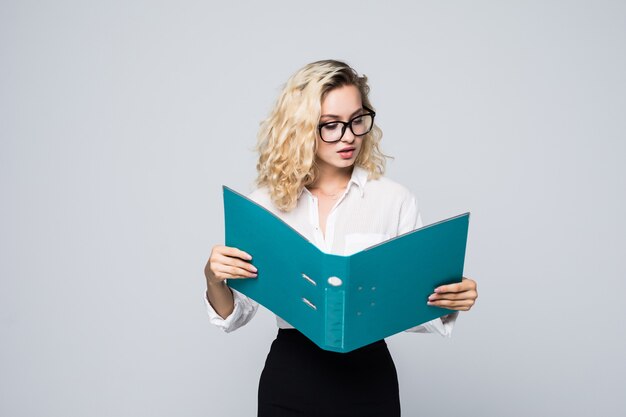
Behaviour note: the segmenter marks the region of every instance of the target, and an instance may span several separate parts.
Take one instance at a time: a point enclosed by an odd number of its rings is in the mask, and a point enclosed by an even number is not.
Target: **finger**
[[[221,254],[226,256],[233,257],[249,261],[252,260],[252,256],[246,252],[234,247],[222,246],[220,252]]]
[[[214,264],[219,265],[223,265],[227,267],[237,267],[252,272],[257,272],[257,268],[249,262],[240,259],[227,256],[220,255],[214,260]]]
[[[460,292],[465,290],[462,285],[462,283],[453,283],[455,284],[451,284],[440,286],[436,288],[435,288],[434,292],[439,294],[442,293],[455,293]]]
[[[217,269],[216,276],[223,280],[224,279],[254,278],[256,278],[258,274],[253,273],[241,268],[223,265],[219,265],[216,269]]]
[[[466,311],[470,309],[474,304],[474,300],[440,300],[436,301],[430,301],[426,303],[430,306],[440,307],[454,310],[461,310]]]
[[[463,291],[476,290],[476,282],[470,279],[464,278],[461,282],[457,283],[450,284],[437,287],[434,291],[436,293],[462,292]]]
[[[464,303],[459,302],[455,302],[447,305],[439,305],[435,303],[429,303],[429,306],[444,308],[446,309],[460,311],[468,311],[473,305],[474,304],[470,302]]]
[[[446,293],[437,293],[431,294],[427,299],[431,301],[440,300],[457,300],[470,299],[475,300],[477,297],[477,292],[473,290],[469,291],[465,291],[457,293],[452,292]]]

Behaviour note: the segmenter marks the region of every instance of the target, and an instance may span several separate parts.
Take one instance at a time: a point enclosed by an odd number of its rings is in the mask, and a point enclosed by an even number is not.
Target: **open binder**
[[[347,352],[450,313],[447,309],[426,305],[427,298],[437,286],[460,281],[462,277],[469,219],[469,212],[410,232],[373,246],[349,256],[342,256],[325,253],[268,210],[224,185],[225,245],[239,248],[253,256],[252,262],[258,269],[258,278],[229,280],[228,285],[253,299],[292,325],[324,350]]]

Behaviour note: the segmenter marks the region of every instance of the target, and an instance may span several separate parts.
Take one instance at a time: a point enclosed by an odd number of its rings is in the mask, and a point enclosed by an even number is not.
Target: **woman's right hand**
[[[249,254],[236,248],[220,245],[215,245],[212,249],[209,259],[204,269],[207,285],[223,284],[225,279],[257,278],[257,269],[249,261],[253,258]]]

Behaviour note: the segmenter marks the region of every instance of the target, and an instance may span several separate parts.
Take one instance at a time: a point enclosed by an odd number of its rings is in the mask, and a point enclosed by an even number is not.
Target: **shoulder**
[[[365,184],[364,191],[367,194],[371,194],[371,197],[392,199],[402,201],[407,201],[416,200],[415,195],[405,186],[385,176],[382,176],[377,179],[368,179]]]
[[[407,187],[387,177],[383,176],[377,179],[368,179],[364,185],[361,203],[372,216],[374,223],[379,223],[386,234],[391,237],[400,235],[416,228],[421,225],[419,210],[416,197]]]
[[[272,200],[268,187],[264,186],[255,189],[250,193],[248,194],[248,198],[266,209],[279,217],[284,217],[285,213],[276,207]]]
[[[258,204],[264,207],[269,209],[273,206],[268,187],[260,187],[255,189],[250,193],[248,194],[248,198]]]

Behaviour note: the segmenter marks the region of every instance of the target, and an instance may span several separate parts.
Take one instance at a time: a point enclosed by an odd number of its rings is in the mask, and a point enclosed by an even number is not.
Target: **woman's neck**
[[[320,190],[325,194],[333,194],[346,188],[352,175],[353,166],[347,168],[319,167],[318,176],[315,182],[308,187],[310,190]]]

